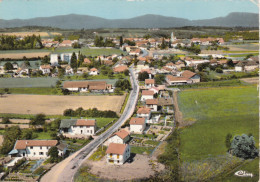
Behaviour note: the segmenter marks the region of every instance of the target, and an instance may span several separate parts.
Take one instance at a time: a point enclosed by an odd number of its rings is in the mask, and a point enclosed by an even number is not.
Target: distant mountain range
[[[57,16],[36,18],[23,20],[21,19],[6,20],[0,19],[0,28],[8,28],[28,26],[44,26],[60,28],[65,29],[80,29],[84,28],[86,29],[109,28],[169,28],[189,26],[209,26],[232,27],[239,27],[237,26],[246,27],[259,27],[259,15],[255,13],[243,13],[235,12],[231,13],[225,17],[220,17],[211,19],[197,20],[190,20],[182,18],[170,17],[163,16],[150,14],[129,19],[113,19],[115,20],[101,18],[99,17],[84,15],[78,15],[74,14]]]

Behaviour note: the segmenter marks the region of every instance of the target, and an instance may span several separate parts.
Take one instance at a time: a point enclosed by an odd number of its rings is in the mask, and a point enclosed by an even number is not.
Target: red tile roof
[[[123,66],[118,66],[114,68],[114,72],[123,72],[129,68],[125,65],[121,65]]]
[[[88,81],[66,81],[68,82],[64,82],[63,87],[64,88],[83,88],[83,87],[87,88],[89,83]]]
[[[153,79],[145,79],[145,84],[155,84],[155,80]]]
[[[99,71],[95,68],[91,68],[90,71]]]
[[[14,149],[26,149],[26,147],[35,146],[51,146],[49,147],[55,146],[59,143],[58,142],[57,140],[17,140],[15,145]]]
[[[148,114],[152,111],[151,110],[150,108],[142,107],[138,109],[137,114]]]
[[[87,58],[85,58],[84,61],[85,64],[90,64],[92,62]]]
[[[78,119],[75,125],[78,126],[95,126],[96,122],[96,120],[95,119],[91,120],[87,120],[81,119],[79,121]]]
[[[194,76],[195,75],[197,74],[188,70],[185,70],[182,74],[182,76],[189,79],[190,78]]]
[[[125,129],[121,129],[121,130],[113,134],[114,137],[116,135],[122,139],[126,138],[129,134],[130,133],[125,130]]]
[[[158,99],[147,99],[146,101],[146,105],[158,105]]]
[[[116,154],[123,155],[128,145],[126,144],[110,143],[106,151],[106,154]]]
[[[143,90],[142,93],[142,95],[154,95],[154,92],[153,91]]]
[[[145,123],[145,118],[138,118],[134,117],[133,119],[132,117],[129,124],[132,125],[144,125]]]

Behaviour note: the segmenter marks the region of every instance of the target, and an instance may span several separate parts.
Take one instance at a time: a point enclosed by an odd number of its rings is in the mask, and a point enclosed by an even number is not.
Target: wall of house
[[[124,164],[124,163],[130,156],[130,148],[128,144],[126,148],[126,149],[123,155],[113,154],[108,154],[106,155],[106,159],[107,163],[111,164],[120,165]]]
[[[153,95],[142,95],[141,100],[142,101],[144,101],[148,99],[153,99]]]
[[[130,132],[133,133],[142,133],[145,128],[145,124],[143,125],[130,125]]]
[[[158,106],[156,105],[147,105],[145,106],[149,108],[153,110],[151,111],[158,111]]]
[[[114,136],[112,136],[112,137],[108,139],[108,144],[113,143],[115,143],[124,144],[124,140],[119,137],[116,135]]]
[[[235,67],[235,71],[238,72],[242,72],[243,71],[243,67]]]
[[[140,117],[148,119],[151,117],[151,113],[147,114],[137,114],[137,117]]]
[[[69,130],[69,134],[76,135],[80,134],[87,135],[94,135],[95,133],[95,127],[93,126],[71,126],[71,128]]]

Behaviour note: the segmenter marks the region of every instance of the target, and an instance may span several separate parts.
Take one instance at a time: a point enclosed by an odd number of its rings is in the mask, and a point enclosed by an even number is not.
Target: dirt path
[[[84,165],[86,165],[90,167],[90,173],[95,175],[101,178],[109,180],[129,180],[147,178],[155,174],[155,171],[159,172],[163,170],[164,170],[164,165],[161,164],[156,162],[151,163],[151,158],[145,155],[141,155],[137,154],[133,159],[134,161],[131,163],[126,163],[123,165],[118,166],[109,164],[105,161],[105,157],[104,157],[99,161],[95,161],[95,162],[88,160],[86,161]]]
[[[179,126],[183,126],[184,125],[183,121],[183,117],[182,113],[179,109],[178,102],[178,94],[177,96],[178,92],[176,91],[174,91],[173,96],[174,111],[175,113],[175,121],[179,123]]]

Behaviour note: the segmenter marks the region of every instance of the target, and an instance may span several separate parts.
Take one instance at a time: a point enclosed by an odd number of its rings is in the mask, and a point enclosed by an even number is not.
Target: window
[[[119,154],[117,154],[117,159],[119,159]]]
[[[33,146],[31,146],[30,149],[33,149]]]
[[[39,155],[43,155],[43,152],[39,152]]]
[[[42,151],[42,146],[40,148]]]
[[[49,149],[49,147],[45,147],[48,149]]]
[[[117,162],[119,163],[119,159]]]
[[[83,128],[83,126],[80,126],[80,128]]]
[[[110,154],[110,158],[112,158],[112,154]]]
[[[35,151],[34,154],[35,155],[36,155]]]

